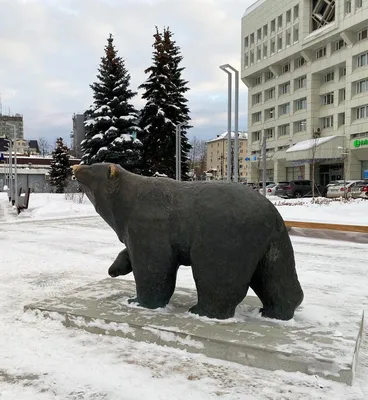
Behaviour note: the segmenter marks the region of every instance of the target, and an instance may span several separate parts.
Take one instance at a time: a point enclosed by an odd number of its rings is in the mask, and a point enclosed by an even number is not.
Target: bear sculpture
[[[179,265],[191,266],[198,296],[197,304],[189,309],[193,313],[211,318],[222,319],[233,317],[237,306],[245,297],[250,287],[264,304],[261,310],[264,317],[286,320],[293,318],[294,312],[303,300],[303,292],[296,273],[293,248],[283,219],[273,204],[258,192],[239,183],[217,182],[178,182],[168,178],[145,177],[133,174],[115,164],[98,163],[90,166],[80,165],[74,167],[74,175],[99,214],[116,233],[119,239],[125,246],[109,269],[109,275],[115,277],[133,272],[136,284],[137,298],[129,300],[143,307],[153,309],[166,306],[174,293]]]

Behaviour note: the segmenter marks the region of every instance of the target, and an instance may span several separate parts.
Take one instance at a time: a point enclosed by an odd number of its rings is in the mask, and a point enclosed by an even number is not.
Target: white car
[[[349,194],[354,187],[358,182],[361,182],[361,180],[357,180],[353,181],[346,181],[344,187],[344,181],[338,181],[337,183],[329,185],[327,191],[327,198],[335,198],[346,197],[350,197],[350,195]],[[346,196],[345,194],[346,191]]]
[[[273,183],[266,186],[266,196],[275,196],[275,192],[277,185],[276,183]],[[263,194],[263,188],[258,190],[261,194]]]
[[[368,180],[364,180],[364,181],[357,182],[353,187],[352,186],[348,192],[349,197],[356,198],[361,198],[368,199]]]

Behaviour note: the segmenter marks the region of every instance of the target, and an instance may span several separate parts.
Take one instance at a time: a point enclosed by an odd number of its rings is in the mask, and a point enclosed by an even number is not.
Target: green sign
[[[358,148],[362,146],[368,146],[368,139],[363,139],[361,140],[354,140],[354,147]]]

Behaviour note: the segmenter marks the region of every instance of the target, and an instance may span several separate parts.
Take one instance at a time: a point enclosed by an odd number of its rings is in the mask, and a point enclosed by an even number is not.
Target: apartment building
[[[227,180],[227,163],[228,141],[228,133],[227,132],[217,135],[217,137],[206,142],[207,148],[207,175],[208,179]],[[239,163],[239,168],[238,173],[239,181],[246,181],[248,176],[247,173],[247,167],[246,163],[248,135],[247,132],[241,131],[238,133],[239,143],[238,155]],[[232,160],[234,160],[234,152],[235,132],[231,132]],[[234,166],[234,162],[232,162],[232,169]]]
[[[14,129],[15,127],[15,132],[16,138],[21,139],[25,138],[24,137],[23,116],[19,114],[11,115],[4,115],[0,114],[0,138],[8,137],[10,138],[14,138]]]
[[[72,143],[72,153],[74,157],[80,158],[82,155],[81,147],[81,143],[85,138],[85,125],[84,127],[85,118],[84,114],[74,114],[72,118],[73,127],[71,135]]]
[[[359,179],[368,175],[368,0],[259,0],[247,9],[242,19],[241,77],[248,90],[250,180],[256,181],[262,168],[262,141],[266,139],[267,180],[311,179],[311,165],[315,163],[316,179],[321,185],[344,176],[348,179]]]

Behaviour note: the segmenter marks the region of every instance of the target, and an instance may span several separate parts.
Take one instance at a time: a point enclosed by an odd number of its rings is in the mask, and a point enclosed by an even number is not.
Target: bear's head
[[[120,172],[121,167],[115,164],[107,163],[98,163],[91,165],[79,165],[73,166],[73,170],[75,177],[83,190],[94,206],[97,212],[103,217],[111,206],[113,200],[119,192]]]

